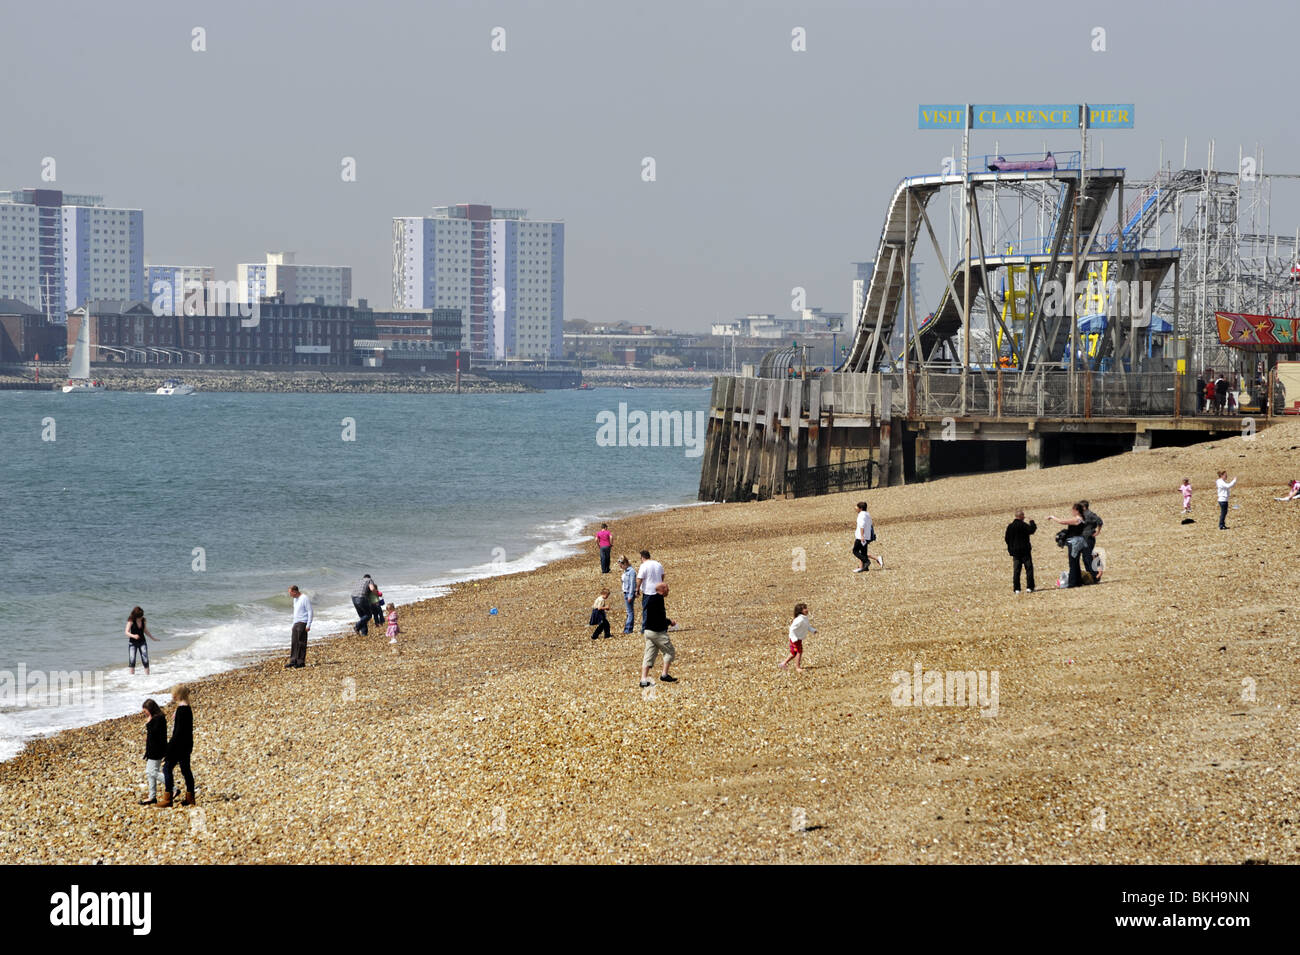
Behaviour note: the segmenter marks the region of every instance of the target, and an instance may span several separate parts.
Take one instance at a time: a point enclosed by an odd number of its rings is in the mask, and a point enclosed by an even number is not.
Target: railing
[[[1005,153],[970,157],[970,169],[972,173],[991,171],[990,166],[1008,164],[1025,164],[1060,170],[1078,170],[1081,166],[1081,152],[1077,150],[1059,152]]]
[[[966,382],[966,416],[1071,418],[1096,417],[1154,417],[1191,416],[1196,413],[1195,382],[1187,376],[1166,372],[1117,373],[1079,370],[1071,381],[1067,371],[1054,371],[1044,375],[1014,371],[987,371],[982,375],[973,369]],[[962,415],[961,373],[921,372],[916,378],[914,414],[929,416]],[[904,413],[902,388],[894,391],[893,413]]]
[[[1145,363],[1139,371],[1080,369],[1072,376],[1059,366],[1043,371],[971,367],[966,379],[965,415],[984,417],[1158,417],[1196,415],[1195,377],[1156,369]],[[950,366],[912,368],[905,383],[902,374],[825,373],[800,380],[736,378],[730,406],[734,412],[760,416],[770,409],[779,420],[788,413],[792,389],[799,389],[799,417],[811,417],[812,381],[819,381],[819,415],[850,416],[960,416],[963,412],[961,371]],[[715,379],[711,407],[721,409],[725,378]],[[1143,359],[1158,367],[1160,359]]]
[[[786,469],[785,488],[787,496],[803,497],[872,487],[876,462],[871,460],[842,463],[802,469]]]

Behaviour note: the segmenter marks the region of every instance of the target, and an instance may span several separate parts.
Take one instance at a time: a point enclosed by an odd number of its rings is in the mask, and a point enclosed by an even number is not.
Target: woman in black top
[[[128,619],[125,630],[125,634],[128,638],[128,649],[129,673],[134,674],[138,656],[146,674],[150,673],[150,665],[146,638],[156,640],[148,629],[144,613],[141,607],[137,606],[132,609]]]
[[[186,786],[186,794],[180,805],[195,805],[194,780],[190,766],[190,758],[193,747],[193,724],[188,687],[182,683],[171,689],[171,696],[177,707],[174,714],[172,736],[166,747],[165,761],[163,767],[165,791],[158,805],[162,807],[170,806],[175,793],[173,769],[179,764]]]
[[[142,714],[148,720],[146,731],[146,747],[144,755],[146,762],[146,780],[148,787],[148,798],[140,802],[141,806],[157,803],[157,784],[162,776],[159,769],[167,747],[167,732],[166,719],[156,702],[151,698],[145,700],[142,706]]]

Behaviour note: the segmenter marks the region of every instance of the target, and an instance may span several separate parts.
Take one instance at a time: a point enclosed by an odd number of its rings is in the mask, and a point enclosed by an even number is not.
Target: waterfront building
[[[561,221],[528,219],[525,210],[495,208],[484,203],[435,207],[431,216],[393,218],[393,299],[395,308],[460,308],[464,313],[461,346],[476,360],[559,358],[563,350],[564,271],[564,225]]]
[[[421,359],[431,369],[453,366],[460,336],[461,318],[459,310],[374,311],[361,299],[356,307],[330,305],[322,301],[288,303],[278,296],[264,299],[254,308],[232,305],[195,314],[161,314],[146,300],[91,300],[88,334],[94,362],[169,363],[215,365],[227,367],[357,366],[367,364],[377,348]],[[68,312],[66,334],[68,346],[75,342],[87,309],[83,307]]]
[[[406,309],[383,312],[370,310],[364,300],[359,300],[355,315],[353,333],[353,349],[357,362],[364,367],[430,372],[453,369],[461,345],[462,310],[454,308],[422,309]],[[468,359],[461,366],[468,371]]]
[[[143,210],[106,207],[101,196],[65,193],[60,190],[27,188],[0,193],[0,207],[24,206],[34,211],[36,232],[36,288],[30,286],[31,245],[25,242],[18,254],[22,260],[6,261],[0,249],[0,290],[21,285],[25,291],[15,296],[55,318],[89,298],[108,297],[139,299],[144,297]],[[0,223],[33,225],[30,212],[25,216],[9,207],[0,213]]]
[[[17,299],[0,297],[0,362],[28,362],[40,359],[46,361],[57,361],[63,357],[63,342],[65,329],[59,325],[51,325],[43,313],[25,302]]]
[[[39,312],[44,303],[40,262],[38,206],[22,203],[0,202],[0,299],[12,299],[34,308]],[[61,285],[61,268],[59,272]]]
[[[178,314],[182,311],[188,298],[191,303],[190,308],[206,311],[208,298],[215,288],[215,269],[210,266],[179,266],[146,264],[146,296],[153,305],[156,312],[164,313],[169,309]],[[229,301],[240,301],[236,294]]]
[[[322,299],[327,306],[347,306],[352,298],[352,271],[350,266],[311,265],[297,263],[295,252],[267,252],[265,263],[242,263],[238,265],[236,279],[241,303],[255,303],[266,297],[282,297],[285,305],[295,305]]]

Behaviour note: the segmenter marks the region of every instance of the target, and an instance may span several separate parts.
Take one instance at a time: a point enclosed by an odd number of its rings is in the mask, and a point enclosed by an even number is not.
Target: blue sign
[[[1079,125],[1079,106],[1075,104],[1032,105],[1028,104],[981,104],[971,106],[971,129],[1077,129]]]
[[[1094,129],[1134,128],[1134,104],[1088,104],[1088,127]]]
[[[961,104],[942,104],[938,105],[922,105],[918,107],[918,129],[948,129],[953,128],[960,129],[964,128],[965,118],[965,106]]]
[[[1089,129],[1133,128],[1135,111],[1133,104],[1089,104],[1083,107],[1077,104],[972,104],[969,119],[971,129],[1076,129],[1080,127],[1081,110],[1086,108]],[[918,129],[964,129],[968,118],[965,104],[923,104],[918,107]]]

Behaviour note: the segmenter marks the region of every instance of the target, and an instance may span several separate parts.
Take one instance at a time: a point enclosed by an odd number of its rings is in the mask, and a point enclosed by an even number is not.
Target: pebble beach
[[[283,670],[283,655],[192,684],[198,806],[142,807],[144,720],[126,717],[40,739],[0,768],[0,861],[8,863],[1263,863],[1300,863],[1297,739],[1300,700],[1299,505],[1274,502],[1298,467],[1300,421],[1285,421],[1252,437],[1122,455],[1091,464],[965,477],[808,499],[684,508],[613,522],[615,558],[647,548],[665,565],[679,682],[638,689],[642,636],[625,634],[617,573],[600,575],[594,541],[586,552],[530,572],[458,585],[446,596],[401,608],[402,652],[394,654],[380,628],[311,643],[305,670]],[[1067,561],[1046,515],[1065,516],[1080,497],[1103,517],[1108,567],[1100,586],[1054,589]],[[916,670],[997,674],[995,708],[897,698]],[[1040,524],[1033,545],[1039,592],[1013,596],[1002,533],[1017,506]],[[853,502],[867,499],[885,568],[852,574]],[[807,640],[803,673],[780,670],[792,608],[807,601],[818,631]],[[601,585],[612,588],[612,639],[589,640],[588,610]],[[1215,471],[1238,477],[1226,531],[1216,531]],[[171,682],[160,666],[139,688],[163,703]],[[1193,480],[1195,524],[1182,524],[1179,482]]]

